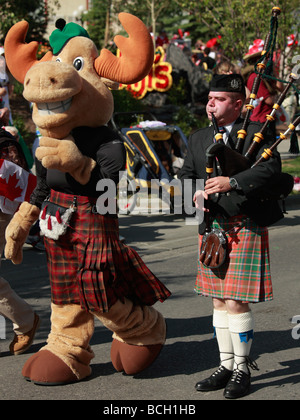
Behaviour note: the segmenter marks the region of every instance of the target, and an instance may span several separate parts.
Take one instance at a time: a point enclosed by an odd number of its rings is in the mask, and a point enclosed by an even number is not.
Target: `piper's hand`
[[[207,179],[206,183],[205,184],[205,191],[208,195],[212,194],[217,193],[227,192],[231,190],[231,187],[229,183],[229,177],[218,176],[218,177],[211,178]]]
[[[40,140],[40,144],[36,151],[36,156],[41,162],[44,167],[48,169],[56,169],[62,172],[68,172],[75,179],[79,182],[84,185],[89,181],[91,172],[96,165],[96,162],[92,159],[82,154],[76,145],[73,138],[70,135],[68,139],[59,140],[47,137],[42,137]]]
[[[194,203],[196,208],[206,212],[210,211],[204,207],[204,200],[206,200],[208,199],[208,195],[205,191],[199,190],[197,190],[194,195],[193,200]]]

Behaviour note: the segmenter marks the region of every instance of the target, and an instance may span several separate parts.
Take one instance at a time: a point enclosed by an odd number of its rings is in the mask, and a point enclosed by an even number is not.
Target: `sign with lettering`
[[[152,91],[165,92],[171,88],[173,79],[171,74],[172,72],[172,65],[164,61],[164,51],[162,47],[158,47],[155,52],[154,61],[153,65],[150,72],[144,79],[139,82],[130,85],[126,85],[120,84],[119,89],[127,89],[137,99],[142,99],[147,93]],[[117,56],[120,56],[120,50],[117,51]]]

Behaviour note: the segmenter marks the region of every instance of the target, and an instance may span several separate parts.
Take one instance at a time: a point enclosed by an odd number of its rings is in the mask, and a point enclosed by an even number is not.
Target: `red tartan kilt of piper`
[[[45,244],[51,287],[52,302],[56,304],[80,304],[83,309],[93,312],[106,312],[118,299],[122,300],[126,297],[132,300],[135,304],[146,305],[152,305],[159,300],[164,301],[171,293],[146,266],[135,250],[122,243],[119,239],[118,217],[102,215],[92,212],[92,208],[97,199],[77,195],[77,209],[73,215],[66,233],[56,240],[45,238]],[[73,201],[73,195],[59,193],[51,191],[50,201],[64,207],[69,207]]]
[[[269,249],[268,232],[267,228],[260,227],[245,216],[236,216],[227,220],[219,218],[213,222],[213,227],[223,229],[226,233],[228,244],[228,259],[222,266],[217,269],[212,269],[204,267],[198,257],[198,270],[195,287],[196,293],[221,299],[230,299],[245,302],[260,302],[272,300],[273,296],[270,269]],[[199,235],[199,250],[201,246],[202,236]]]

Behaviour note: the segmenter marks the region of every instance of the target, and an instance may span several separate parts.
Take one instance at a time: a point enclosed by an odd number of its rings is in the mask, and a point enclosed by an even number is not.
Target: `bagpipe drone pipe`
[[[274,149],[294,131],[300,122],[300,115],[289,125],[287,130],[279,135],[278,139],[270,146],[266,148],[259,158],[255,160],[259,145],[264,139],[271,122],[275,121],[275,114],[280,107],[293,83],[297,77],[293,74],[290,74],[288,81],[283,81],[287,84],[274,105],[270,114],[266,115],[266,120],[259,131],[255,133],[249,147],[243,155],[241,153],[243,149],[251,114],[254,107],[253,103],[256,97],[260,83],[264,76],[264,71],[271,52],[274,48],[277,29],[277,17],[280,13],[280,9],[276,6],[272,10],[271,27],[265,41],[266,50],[262,51],[260,61],[257,65],[257,75],[254,81],[250,96],[250,102],[246,105],[247,111],[243,122],[242,129],[238,131],[234,149],[224,144],[222,134],[219,132],[217,123],[212,114],[212,120],[214,128],[214,138],[215,142],[208,147],[206,151],[206,172],[208,178],[212,176],[214,163],[216,160],[223,176],[233,177],[240,172],[253,168],[269,159],[272,159]],[[206,229],[204,234],[200,251],[200,261],[206,266],[212,268],[217,268],[223,264],[226,259],[226,236],[222,230],[212,228],[210,218],[209,212],[205,212]],[[263,199],[279,200],[288,196],[293,189],[294,181],[292,176],[286,173],[280,172],[262,189],[257,193]],[[206,208],[209,209],[210,198],[206,202]]]
[[[261,54],[260,60],[257,64],[257,74],[252,87],[249,104],[245,105],[247,110],[243,123],[242,128],[237,134],[237,139],[233,150],[221,141],[217,131],[217,124],[214,125],[216,143],[210,146],[207,151],[209,155],[213,154],[217,159],[223,175],[231,177],[245,170],[256,166],[262,162],[272,158],[273,150],[294,131],[299,123],[299,116],[296,117],[285,132],[280,134],[278,138],[271,147],[265,149],[260,158],[255,161],[253,159],[259,146],[263,141],[272,121],[275,121],[275,116],[291,87],[296,88],[293,84],[297,77],[295,74],[291,73],[288,80],[282,82],[286,83],[286,86],[273,106],[272,111],[266,115],[266,120],[259,131],[255,134],[251,143],[244,155],[240,154],[243,148],[248,126],[250,122],[250,117],[254,107],[253,103],[256,97],[261,80],[270,76],[264,75],[264,70],[274,48],[276,40],[277,28],[277,17],[280,13],[279,7],[273,7],[270,29],[264,44],[267,48]],[[293,177],[288,174],[282,173],[267,186],[263,193],[268,196],[279,199],[287,196],[291,191],[293,187]]]

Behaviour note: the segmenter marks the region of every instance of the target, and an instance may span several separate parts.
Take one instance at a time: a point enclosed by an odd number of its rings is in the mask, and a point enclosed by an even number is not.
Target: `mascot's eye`
[[[74,59],[73,64],[74,68],[78,71],[79,71],[83,68],[84,62],[83,58],[82,57],[78,57]]]
[[[56,62],[61,62],[61,58],[57,57],[56,60]]]

